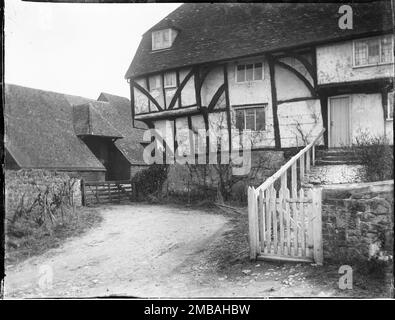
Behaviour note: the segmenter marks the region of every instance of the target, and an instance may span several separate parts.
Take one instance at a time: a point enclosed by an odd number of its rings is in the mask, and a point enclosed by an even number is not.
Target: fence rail
[[[82,197],[83,205],[101,204],[112,203],[119,203],[125,200],[134,200],[134,196],[135,190],[133,183],[130,181],[86,181],[82,180],[81,183]]]
[[[311,189],[306,191],[301,187],[305,175],[315,163],[315,147],[323,136],[324,128],[313,141],[295,155],[274,174],[257,188],[249,187],[248,194],[249,233],[250,251],[250,259],[260,258],[272,260],[299,261],[314,261],[318,264],[322,264],[321,207],[321,189]]]

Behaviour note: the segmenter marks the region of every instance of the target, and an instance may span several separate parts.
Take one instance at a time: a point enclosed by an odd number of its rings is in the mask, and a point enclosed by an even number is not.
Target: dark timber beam
[[[293,52],[286,52],[285,54],[278,57],[277,58],[277,59],[291,57],[296,59],[303,64],[303,65],[309,73],[311,77],[313,80],[314,84],[316,84],[316,70],[314,66],[314,61],[313,64],[309,62],[307,58],[300,54]],[[312,55],[313,62],[315,59],[315,51]]]
[[[277,94],[275,76],[275,61],[272,55],[267,55],[268,65],[269,63],[270,81],[271,87],[272,105],[273,121],[274,133],[275,145],[276,149],[280,149],[281,147],[281,142],[279,126],[278,115]]]
[[[131,82],[129,82],[130,91],[131,107],[132,123],[132,127],[135,128],[134,118],[135,116],[135,105],[134,92],[134,88]]]
[[[164,73],[162,73],[161,76],[162,91],[163,97],[164,109],[168,109],[166,107],[166,94],[164,77]]]
[[[232,146],[232,140],[231,142],[232,137],[231,130],[232,130],[231,125],[231,116],[230,105],[229,90],[228,79],[227,64],[224,64],[224,76],[225,96],[226,107],[227,121],[228,130],[229,148],[229,153],[231,152]]]
[[[180,86],[180,79],[179,70],[176,70],[176,83],[178,89]],[[180,108],[182,107],[182,103],[181,94],[180,92],[179,97],[177,97],[178,105],[179,109]],[[170,109],[170,104],[169,107],[168,109]]]
[[[208,111],[212,111],[217,103],[222,94],[225,92],[225,84],[222,84],[217,90],[213,96],[207,108],[208,108]]]
[[[169,110],[174,108],[174,106],[178,98],[181,100],[181,93],[186,84],[189,80],[195,73],[195,68],[193,68],[185,77],[181,83],[179,85],[167,109]],[[181,102],[179,102],[179,106],[180,104]]]
[[[133,86],[146,96],[158,109],[158,110],[162,111],[163,110],[162,108],[156,100],[152,96],[147,90],[142,87],[137,83],[135,81],[131,81],[133,82]]]

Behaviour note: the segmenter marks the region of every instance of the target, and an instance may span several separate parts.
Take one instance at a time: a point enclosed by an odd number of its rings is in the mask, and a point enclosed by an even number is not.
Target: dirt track
[[[379,285],[377,293],[368,288],[342,292],[337,288],[338,276],[337,267],[316,268],[309,265],[282,264],[259,262],[250,262],[248,256],[247,228],[246,216],[236,216],[211,213],[200,210],[160,205],[133,204],[107,207],[102,209],[103,221],[100,226],[87,232],[83,236],[71,239],[58,249],[53,249],[40,256],[33,257],[17,265],[6,268],[5,289],[5,298],[58,297],[91,297],[115,295],[120,296],[149,297],[285,297],[369,296],[377,297],[383,295]],[[48,282],[42,281],[46,279],[53,280]]]

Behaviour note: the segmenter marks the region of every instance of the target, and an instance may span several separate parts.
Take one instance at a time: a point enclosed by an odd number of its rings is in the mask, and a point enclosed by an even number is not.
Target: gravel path
[[[382,289],[384,286],[374,281],[370,284],[356,275],[354,280],[355,288],[346,292],[338,289],[338,266],[315,267],[308,264],[253,262],[249,261],[246,215],[225,215],[193,209],[162,205],[129,204],[102,208],[103,222],[99,227],[92,229],[82,236],[68,240],[62,246],[6,269],[5,288],[5,298],[70,297],[87,297],[110,296],[181,298],[206,297],[321,297],[347,296],[372,297],[386,296]]]
[[[206,243],[226,229],[227,218],[220,215],[208,214],[201,211],[159,206],[135,205],[113,206],[103,209],[103,222],[100,227],[90,231],[81,237],[70,240],[58,249],[51,250],[43,255],[31,258],[18,265],[6,270],[5,298],[34,297],[64,297],[117,295],[140,296],[167,296],[188,294],[189,277],[174,271],[188,258],[205,248]],[[46,280],[52,278],[52,283]]]

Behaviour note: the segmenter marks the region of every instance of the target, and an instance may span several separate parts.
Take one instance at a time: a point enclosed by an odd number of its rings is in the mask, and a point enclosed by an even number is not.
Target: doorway
[[[333,97],[329,98],[329,113],[328,117],[329,123],[328,127],[329,129],[329,147],[336,148],[350,146],[351,140],[350,135],[351,137],[350,110],[350,96],[342,96],[340,97]]]

